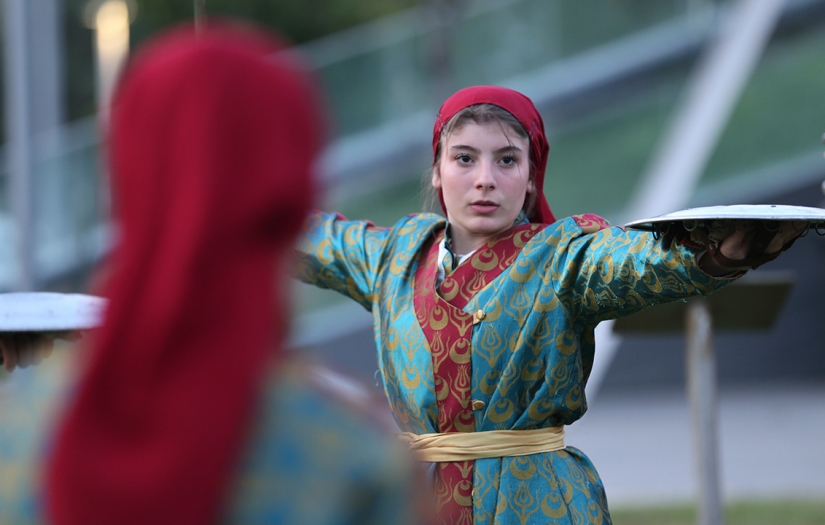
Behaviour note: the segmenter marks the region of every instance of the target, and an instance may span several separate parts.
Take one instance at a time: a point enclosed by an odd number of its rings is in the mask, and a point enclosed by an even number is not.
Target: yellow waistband
[[[403,433],[400,438],[408,443],[409,448],[417,459],[426,462],[455,462],[497,457],[519,456],[560,450],[565,447],[563,426],[530,430],[510,430],[421,434]]]

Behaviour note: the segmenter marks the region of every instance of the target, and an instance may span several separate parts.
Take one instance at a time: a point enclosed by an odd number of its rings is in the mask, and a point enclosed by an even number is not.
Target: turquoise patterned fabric
[[[42,522],[38,487],[41,483],[40,470],[42,460],[47,454],[48,440],[69,380],[69,362],[67,349],[57,342],[54,354],[38,366],[18,370],[0,379],[0,525],[24,525]]]
[[[260,524],[382,525],[419,523],[414,495],[418,488],[407,455],[368,410],[353,403],[341,402],[341,394],[323,386],[323,381],[314,376],[315,367],[292,363],[277,372],[262,399],[256,426],[231,489],[232,493],[223,523]],[[43,522],[39,497],[40,469],[47,450],[50,425],[55,421],[61,400],[66,398],[69,362],[75,352],[61,351],[36,367],[17,371],[0,383],[0,525],[22,525]]]
[[[729,281],[712,278],[697,268],[693,250],[674,243],[664,247],[651,234],[614,227],[599,230],[604,220],[592,215],[567,218],[543,229],[528,242],[508,269],[475,293],[464,310],[468,312],[485,311],[484,320],[472,327],[472,394],[476,431],[539,428],[570,424],[582,417],[587,408],[584,388],[591,371],[595,349],[594,328],[599,322],[627,315],[651,305],[714,292]],[[419,434],[437,432],[436,397],[429,345],[414,313],[414,281],[421,247],[429,236],[445,227],[444,219],[432,214],[409,215],[390,228],[377,228],[364,221],[346,221],[340,215],[316,212],[309,216],[297,247],[300,258],[299,279],[347,295],[372,312],[378,362],[387,398],[400,430]],[[603,485],[593,465],[582,452],[569,445],[565,450],[519,457],[483,459],[475,461],[473,499],[475,524],[585,524],[610,523]]]
[[[369,403],[358,397],[345,403],[347,392],[331,387],[327,377],[318,375],[319,368],[299,363],[293,363],[278,373],[270,384],[247,455],[243,460],[226,522],[234,524],[262,524],[389,525],[418,523],[415,493],[419,489],[407,454],[376,417]]]

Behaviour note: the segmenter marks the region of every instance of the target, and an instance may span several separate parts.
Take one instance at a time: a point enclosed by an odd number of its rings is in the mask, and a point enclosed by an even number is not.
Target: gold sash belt
[[[409,448],[418,460],[426,462],[456,462],[498,457],[520,456],[560,450],[565,447],[563,426],[530,430],[507,430],[472,432],[436,433],[418,435],[410,433],[401,433],[401,440],[407,442]]]

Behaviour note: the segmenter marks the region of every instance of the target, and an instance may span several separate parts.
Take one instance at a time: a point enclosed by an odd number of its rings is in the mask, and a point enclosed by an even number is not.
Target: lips
[[[500,207],[497,203],[490,201],[483,200],[485,201],[475,201],[470,204],[470,208],[477,213],[482,214],[490,214],[495,212]]]

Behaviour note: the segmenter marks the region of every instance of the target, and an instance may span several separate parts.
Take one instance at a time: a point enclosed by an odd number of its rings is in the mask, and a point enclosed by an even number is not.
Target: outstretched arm
[[[309,214],[305,222],[304,228],[295,245],[298,256],[298,279],[309,284],[334,290],[350,297],[369,310],[371,306],[374,283],[383,263],[384,255],[387,245],[390,241],[390,230],[386,228],[377,228],[367,221],[349,221],[337,214],[316,211]]]

